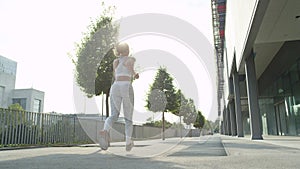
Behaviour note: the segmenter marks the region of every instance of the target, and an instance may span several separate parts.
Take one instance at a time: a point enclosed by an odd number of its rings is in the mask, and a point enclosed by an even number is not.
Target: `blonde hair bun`
[[[116,55],[119,56],[128,56],[129,54],[129,45],[126,43],[119,43],[118,45],[117,43],[116,50]]]

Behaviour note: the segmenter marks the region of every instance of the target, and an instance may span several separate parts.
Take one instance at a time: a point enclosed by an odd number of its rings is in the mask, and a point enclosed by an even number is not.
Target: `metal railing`
[[[0,108],[0,147],[10,147],[26,145],[38,145],[61,144],[70,144],[87,143],[91,143],[91,140],[83,130],[80,124],[76,115],[67,115],[47,113],[39,113],[13,110],[5,109]]]
[[[4,109],[0,108],[0,148],[11,147],[54,145],[66,145],[89,144],[99,143],[99,130],[103,128],[104,121],[99,118],[86,118],[85,116],[73,114],[40,113]],[[142,139],[157,139],[161,138],[161,128],[145,126],[134,126],[133,131],[133,139],[139,140]],[[199,130],[195,129],[194,130],[174,128],[170,128],[165,131],[166,138],[188,136],[200,136]],[[125,141],[125,132],[124,134],[125,127],[124,123],[117,122],[111,131],[111,141]]]

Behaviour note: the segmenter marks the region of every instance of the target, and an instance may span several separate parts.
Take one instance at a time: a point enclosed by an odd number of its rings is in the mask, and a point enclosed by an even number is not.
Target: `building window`
[[[25,111],[26,109],[26,98],[14,98],[13,100],[13,104],[18,103],[20,106],[21,104],[21,106]]]
[[[4,91],[4,87],[2,86],[0,86],[0,107],[4,106],[3,105]]]
[[[41,100],[37,99],[34,99],[33,112],[41,112]]]
[[[16,62],[13,61],[4,57],[0,56],[0,72],[3,72],[9,74],[16,75]]]

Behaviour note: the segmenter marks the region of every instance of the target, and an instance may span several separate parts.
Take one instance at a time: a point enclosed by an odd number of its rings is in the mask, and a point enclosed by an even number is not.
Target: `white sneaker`
[[[99,141],[101,149],[103,150],[107,150],[109,146],[109,134],[106,130],[102,130],[101,132],[100,130],[100,137]]]
[[[131,150],[134,146],[134,142],[132,141],[128,144],[126,144],[126,151],[131,151]]]

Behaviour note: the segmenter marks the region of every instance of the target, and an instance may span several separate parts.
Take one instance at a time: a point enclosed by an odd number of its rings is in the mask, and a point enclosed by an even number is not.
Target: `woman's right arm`
[[[118,65],[119,61],[120,60],[116,59],[113,61],[113,77],[115,77],[115,70]]]

